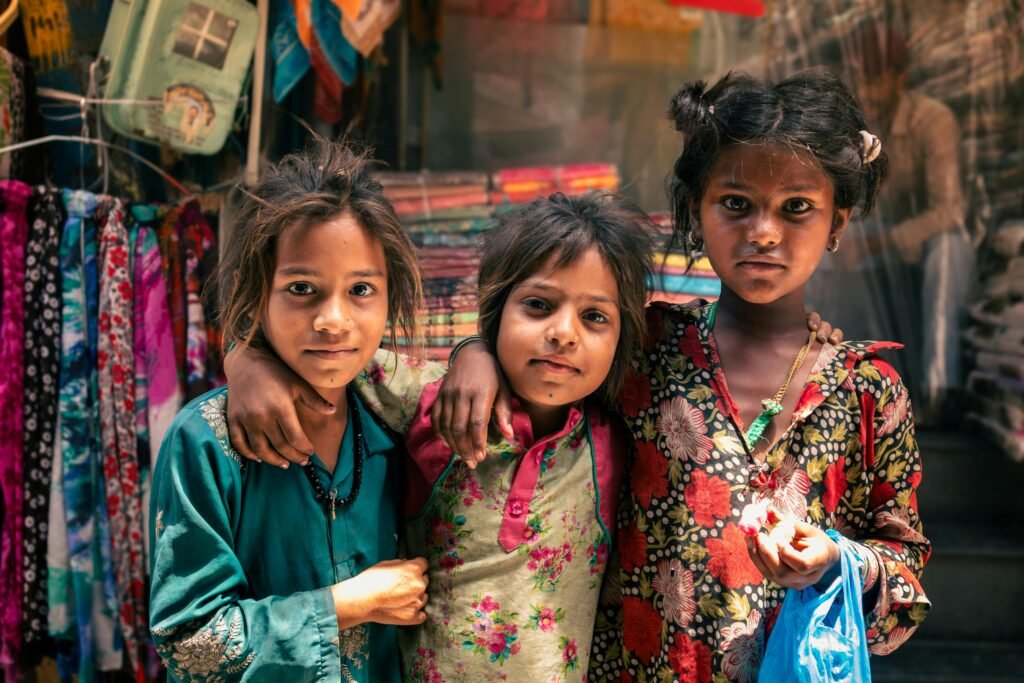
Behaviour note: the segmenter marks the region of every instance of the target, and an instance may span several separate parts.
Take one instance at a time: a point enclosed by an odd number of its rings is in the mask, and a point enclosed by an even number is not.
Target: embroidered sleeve
[[[865,622],[871,652],[882,655],[891,653],[910,637],[926,616],[930,603],[920,584],[920,578],[932,546],[924,535],[918,509],[916,492],[922,477],[921,457],[916,443],[912,412],[906,387],[891,366],[877,358],[863,364],[859,374],[868,379],[868,389],[860,392],[862,414],[861,441],[864,447],[865,467],[871,474],[867,505],[868,536],[860,539],[862,556],[866,563],[866,588],[877,586],[877,602]]]
[[[152,493],[152,579],[150,623],[156,649],[167,667],[179,681],[337,680],[341,677],[337,620],[330,588],[259,600],[242,598],[249,592],[245,574],[234,552],[234,538],[241,487],[240,465],[224,449],[217,434],[217,425],[209,422],[214,412],[188,408],[178,416],[163,443],[154,478]]]
[[[367,368],[355,380],[354,387],[369,409],[382,419],[387,426],[397,433],[405,435],[415,415],[424,386],[441,378],[445,372],[445,367],[437,362],[420,361],[404,355],[397,355],[385,349],[377,351]]]

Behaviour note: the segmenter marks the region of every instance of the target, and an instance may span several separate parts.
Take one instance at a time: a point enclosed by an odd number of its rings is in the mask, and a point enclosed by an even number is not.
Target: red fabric
[[[754,17],[763,17],[765,13],[765,3],[759,0],[669,0],[669,4],[673,6],[687,6],[727,13],[737,14]]]

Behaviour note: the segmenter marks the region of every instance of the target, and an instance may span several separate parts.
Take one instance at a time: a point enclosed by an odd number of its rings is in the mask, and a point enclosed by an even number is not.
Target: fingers
[[[425,574],[429,567],[428,561],[422,557],[417,557],[407,561],[419,574]]]
[[[470,452],[477,463],[481,462],[486,458],[487,434],[490,412],[489,400],[479,400],[474,401],[470,411],[470,420],[469,425],[471,445]]]
[[[336,410],[336,406],[323,398],[322,396],[308,385],[303,385],[298,388],[297,397],[301,402],[311,409],[324,415],[333,415]]]
[[[763,532],[759,532],[753,539],[758,554],[765,566],[769,571],[771,576],[778,576],[780,567],[779,552],[777,544],[767,535]]]
[[[507,382],[503,377],[499,385],[498,393],[494,402],[494,414],[497,425],[503,436],[507,439],[513,438],[511,392]]]
[[[286,469],[289,465],[288,461],[283,458],[273,449],[267,436],[263,431],[245,428],[245,434],[249,445],[256,459],[264,463]]]
[[[807,324],[809,331],[816,332],[815,339],[818,343],[823,344],[829,340],[829,336],[832,331],[832,327],[830,323],[822,320],[820,315],[816,312],[811,312],[807,314]]]
[[[229,416],[228,420],[229,430],[229,437],[231,445],[240,455],[251,461],[260,462],[259,458],[251,448],[244,430],[239,424],[233,420]]]
[[[279,420],[277,427],[276,439],[272,439],[272,443],[278,454],[291,462],[305,466],[315,449],[312,444],[307,438],[297,419]]]
[[[450,418],[450,413],[448,409],[449,398],[447,392],[444,391],[444,385],[442,384],[441,389],[436,400],[431,408],[430,413],[431,425],[435,436],[445,442],[450,449],[451,445],[446,437],[447,433],[447,424]]]
[[[832,345],[837,345],[841,343],[844,338],[843,331],[839,328],[835,328],[827,321],[822,320],[821,316],[816,312],[811,312],[807,314],[807,325],[809,330],[817,332],[815,338],[817,342],[823,344],[827,342]]]
[[[452,408],[452,417],[448,427],[450,439],[449,445],[454,451],[458,455],[469,463],[474,451],[469,426],[470,414],[472,407],[471,399],[461,393],[456,394]],[[474,461],[470,466],[476,466]]]
[[[813,331],[818,331],[820,327],[822,321],[820,315],[816,312],[813,311],[807,314],[807,324],[808,330]]]

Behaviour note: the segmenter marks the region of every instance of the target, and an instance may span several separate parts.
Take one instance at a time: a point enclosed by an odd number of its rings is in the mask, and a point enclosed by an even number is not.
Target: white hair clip
[[[861,156],[863,164],[869,164],[878,158],[882,150],[881,142],[879,138],[865,130],[860,130],[861,144]]]

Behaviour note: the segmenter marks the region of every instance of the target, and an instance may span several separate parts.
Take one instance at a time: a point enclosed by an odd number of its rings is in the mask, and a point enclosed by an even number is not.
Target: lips
[[[563,358],[547,357],[531,359],[530,363],[538,367],[544,371],[555,374],[571,374],[578,373],[579,369],[574,365]]]
[[[785,269],[785,265],[779,261],[771,259],[755,258],[740,261],[737,265],[738,267],[751,272],[763,273],[776,272]]]
[[[335,360],[347,358],[356,352],[355,348],[340,347],[339,348],[321,349],[311,349],[307,350],[307,353],[327,360]]]

